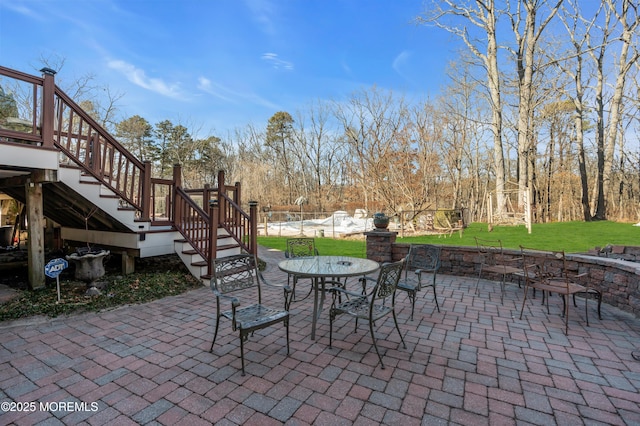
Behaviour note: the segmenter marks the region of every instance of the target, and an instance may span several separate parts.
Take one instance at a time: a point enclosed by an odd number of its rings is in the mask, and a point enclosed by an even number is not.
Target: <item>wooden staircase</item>
[[[62,239],[99,245],[133,257],[148,257],[176,252],[193,275],[208,283],[212,258],[242,252],[257,253],[256,203],[249,203],[249,213],[242,208],[240,184],[226,185],[223,170],[218,173],[218,186],[214,188],[187,189],[181,186],[181,166],[175,166],[171,179],[151,177],[152,163],[140,161],[54,84],[54,71],[43,68],[43,77],[36,77],[0,66],[0,81],[5,86],[15,84],[32,88],[33,98],[32,105],[22,106],[19,117],[8,117],[0,111],[0,190],[27,204],[25,184],[36,181],[42,184],[44,215],[61,226]]]

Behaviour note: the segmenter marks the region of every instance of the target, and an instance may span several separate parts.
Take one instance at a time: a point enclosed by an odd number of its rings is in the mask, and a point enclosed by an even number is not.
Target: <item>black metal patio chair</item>
[[[290,238],[286,240],[285,258],[308,257],[316,256],[319,254],[315,244],[314,238],[300,237],[298,238]],[[296,286],[300,277],[294,274],[288,274],[288,282],[292,287],[293,293],[292,300],[296,302]],[[305,297],[300,300],[303,300],[311,294],[312,287],[311,285],[309,291]]]
[[[373,345],[379,358],[382,369],[385,369],[381,354],[377,346],[374,330],[375,322],[392,313],[395,326],[401,339],[404,349],[406,345],[398,325],[395,309],[395,298],[397,287],[404,265],[404,258],[398,262],[383,264],[376,280],[370,277],[360,277],[365,290],[367,281],[375,281],[375,286],[371,291],[364,294],[349,291],[341,287],[334,287],[330,289],[332,293],[332,305],[330,309],[330,324],[329,347],[332,348],[333,326],[336,318],[340,315],[345,314],[355,318],[355,330],[357,330],[359,319],[367,321],[373,341]],[[342,303],[340,298],[342,294],[350,297]]]
[[[601,306],[602,296],[599,291],[588,286],[587,281],[583,285],[578,281],[588,274],[574,274],[569,271],[565,251],[544,251],[520,246],[523,258],[525,283],[524,294],[520,315],[521,320],[529,288],[541,290],[543,294],[543,301],[546,300],[547,314],[549,314],[549,296],[554,293],[560,295],[563,301],[562,317],[565,323],[565,334],[568,334],[569,308],[570,304],[569,296],[573,296],[573,305],[577,307],[575,297],[578,293],[584,295],[585,301],[585,318],[587,326],[589,326],[588,305],[588,299],[594,297],[597,301],[597,309],[599,318],[601,319]]]
[[[284,323],[286,334],[287,356],[289,352],[289,308],[292,291],[288,285],[276,285],[268,283],[259,271],[255,257],[248,254],[239,254],[216,259],[213,260],[213,276],[211,280],[211,287],[216,298],[216,318],[215,329],[210,351],[212,352],[217,337],[221,316],[231,320],[233,331],[239,331],[242,375],[245,376],[244,343],[254,331],[279,323]],[[274,308],[262,304],[262,283],[278,289],[284,293],[283,308]],[[232,309],[222,310],[221,305],[222,300]]]
[[[412,305],[411,314],[411,320],[413,320],[415,307],[415,301],[417,293],[424,287],[432,287],[434,294],[434,300],[439,313],[440,309],[437,297],[436,284],[436,277],[441,264],[440,258],[441,248],[435,245],[423,244],[412,244],[406,257],[404,272],[404,278],[398,282],[398,290],[406,291]],[[431,274],[433,279],[429,282],[423,282],[423,274]],[[410,275],[410,273],[417,275],[417,280]]]

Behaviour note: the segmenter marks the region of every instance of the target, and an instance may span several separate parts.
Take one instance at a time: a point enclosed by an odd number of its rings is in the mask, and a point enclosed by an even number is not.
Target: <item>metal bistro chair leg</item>
[[[296,296],[296,287],[299,280],[300,279],[296,276],[293,277],[292,296],[292,301],[296,302],[304,300],[310,295],[313,290],[313,283],[312,281],[311,286],[309,290],[305,296],[301,299],[297,299]]]
[[[399,328],[399,324],[398,323],[396,314],[394,309],[394,311],[392,312],[396,330],[397,330],[402,342],[404,348],[406,349],[407,347],[403,338],[403,336]]]
[[[436,291],[434,286],[434,300],[436,304],[436,306],[438,313],[440,313],[440,309],[439,304],[437,298],[437,296]]]
[[[214,345],[217,337],[219,326],[220,320],[220,316],[217,316],[216,321],[214,334],[211,346],[209,352],[211,353],[213,350]]]
[[[433,278],[433,282],[432,286],[434,293],[434,301],[435,301],[438,313],[440,313],[440,309],[437,297],[436,286],[436,276],[434,272]]]
[[[525,287],[524,291],[522,304],[519,319],[522,320],[523,312],[525,305],[527,297],[527,294],[529,290],[529,286],[525,283]]]
[[[381,356],[377,346],[373,326],[374,328],[374,322],[370,320],[369,325],[374,347],[379,358],[382,370],[386,368],[385,367]]]
[[[482,274],[482,266],[481,264],[476,284],[475,293],[476,296],[479,295],[479,286]]]
[[[414,291],[409,290],[407,293],[411,303],[412,308],[411,313],[411,321],[413,321],[414,317],[415,301],[416,297],[416,293],[415,289]]]
[[[245,376],[245,372],[244,353],[244,340],[249,337],[248,336],[247,337],[241,328],[240,333],[240,341],[241,361],[241,366],[242,376]]]

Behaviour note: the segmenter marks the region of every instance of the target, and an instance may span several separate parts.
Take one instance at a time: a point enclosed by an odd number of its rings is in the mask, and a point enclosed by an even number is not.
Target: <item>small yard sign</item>
[[[46,264],[45,269],[45,275],[51,278],[57,278],[63,270],[68,267],[68,263],[65,259],[61,258],[56,258],[58,259],[53,259]]]
[[[51,278],[56,278],[57,286],[57,294],[58,302],[60,302],[60,291],[59,276],[62,271],[68,267],[68,263],[65,259],[61,258],[56,258],[49,261],[45,267],[45,275]]]

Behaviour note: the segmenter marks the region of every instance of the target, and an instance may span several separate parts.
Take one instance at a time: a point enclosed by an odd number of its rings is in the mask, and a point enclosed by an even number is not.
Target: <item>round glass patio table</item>
[[[283,260],[278,265],[279,269],[287,273],[300,277],[312,279],[314,294],[314,303],[312,321],[311,339],[315,341],[316,322],[324,302],[325,294],[325,283],[330,279],[342,278],[365,275],[372,273],[378,270],[380,266],[378,262],[368,259],[357,258],[345,256],[313,256],[311,257],[300,257]]]

